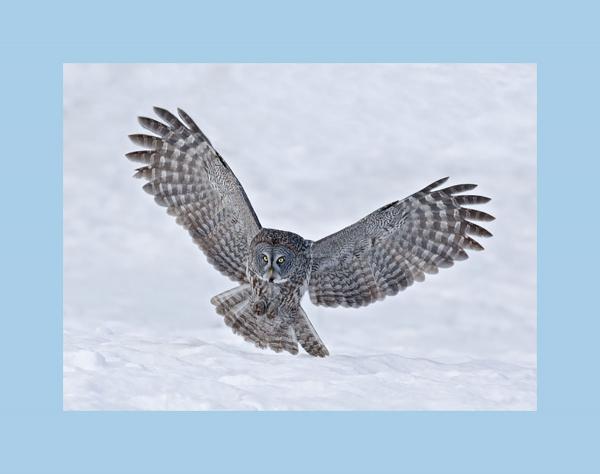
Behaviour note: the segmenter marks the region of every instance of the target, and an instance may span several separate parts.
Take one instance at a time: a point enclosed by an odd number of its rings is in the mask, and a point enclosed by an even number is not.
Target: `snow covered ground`
[[[217,65],[65,65],[64,79],[64,408],[68,410],[136,409],[149,410],[266,409],[460,409],[536,409],[536,73],[534,65]],[[141,182],[131,178],[134,166],[122,156],[133,149],[126,134],[140,131],[135,116],[151,114],[151,106],[183,107],[201,126],[241,180],[263,225],[290,230],[314,240],[340,229],[386,203],[401,198],[449,174],[452,183],[476,182],[480,193],[494,198],[484,209],[498,218],[487,226],[495,236],[482,242],[487,249],[385,301],[360,309],[314,307],[306,297],[303,306],[332,355],[325,359],[260,351],[230,332],[210,305],[210,297],[235,285],[211,268],[183,230],[141,190]]]

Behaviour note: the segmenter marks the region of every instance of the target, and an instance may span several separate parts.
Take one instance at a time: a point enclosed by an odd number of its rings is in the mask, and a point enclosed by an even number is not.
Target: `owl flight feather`
[[[133,176],[147,180],[143,188],[183,226],[216,269],[238,283],[236,287],[213,297],[211,301],[228,326],[258,347],[298,354],[298,344],[310,355],[323,357],[330,354],[299,304],[306,290],[315,305],[360,307],[393,295],[443,268],[451,267],[454,262],[468,258],[466,250],[484,250],[474,237],[490,237],[491,233],[472,221],[493,221],[494,217],[484,212],[462,206],[488,203],[489,198],[476,195],[461,194],[475,189],[475,184],[461,184],[439,189],[449,178],[440,179],[412,195],[382,207],[355,223],[318,241],[310,241],[294,233],[262,227],[243,188],[230,168],[197,125],[183,110],[177,109],[179,118],[163,108],[154,107],[154,111],[163,122],[139,116],[139,123],[154,135],[134,134],[129,138],[144,150],[127,153],[127,159],[144,164]]]

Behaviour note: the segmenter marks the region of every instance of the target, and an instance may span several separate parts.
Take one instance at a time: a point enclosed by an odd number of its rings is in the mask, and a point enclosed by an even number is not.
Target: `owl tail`
[[[240,335],[260,348],[270,348],[277,352],[286,351],[292,354],[298,354],[298,341],[309,355],[322,357],[330,354],[316,332],[302,308],[298,306],[292,315],[280,312],[276,316],[271,318],[264,314],[257,314],[256,310],[257,306],[252,300],[252,291],[249,285],[245,284],[217,295],[211,299],[211,303],[216,306],[217,313],[223,316],[226,325],[232,328],[233,332]]]
[[[297,311],[298,316],[295,320],[294,328],[297,339],[300,343],[306,352],[313,356],[321,357],[325,357],[329,355],[328,350],[320,338],[301,306],[298,306]]]
[[[215,296],[209,301],[216,306],[216,312],[224,317],[231,316],[232,309],[244,302],[249,301],[252,295],[250,284],[244,284],[226,291]]]

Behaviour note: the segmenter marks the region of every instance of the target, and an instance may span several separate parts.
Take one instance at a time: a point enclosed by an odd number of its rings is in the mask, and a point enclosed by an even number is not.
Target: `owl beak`
[[[273,267],[269,267],[268,271],[267,269],[266,277],[270,283],[274,281],[274,275],[273,277],[274,271]]]

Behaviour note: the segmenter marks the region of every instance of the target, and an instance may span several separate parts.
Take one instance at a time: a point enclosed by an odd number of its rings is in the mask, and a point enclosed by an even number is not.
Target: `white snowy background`
[[[64,408],[68,410],[139,410],[283,409],[532,410],[536,408],[536,68],[526,64],[361,65],[219,64],[215,65],[64,65]],[[480,241],[487,249],[385,301],[358,309],[332,309],[313,306],[306,295],[303,306],[332,355],[324,359],[260,351],[230,332],[209,302],[210,297],[236,285],[213,270],[185,231],[141,189],[143,182],[132,179],[135,166],[122,155],[135,149],[126,135],[142,131],[135,116],[152,114],[151,106],[182,107],[197,121],[244,185],[263,226],[289,230],[315,240],[346,226],[386,203],[406,196],[448,174],[452,183],[478,182],[477,192],[494,199],[482,208],[498,217],[486,226],[495,236]]]

